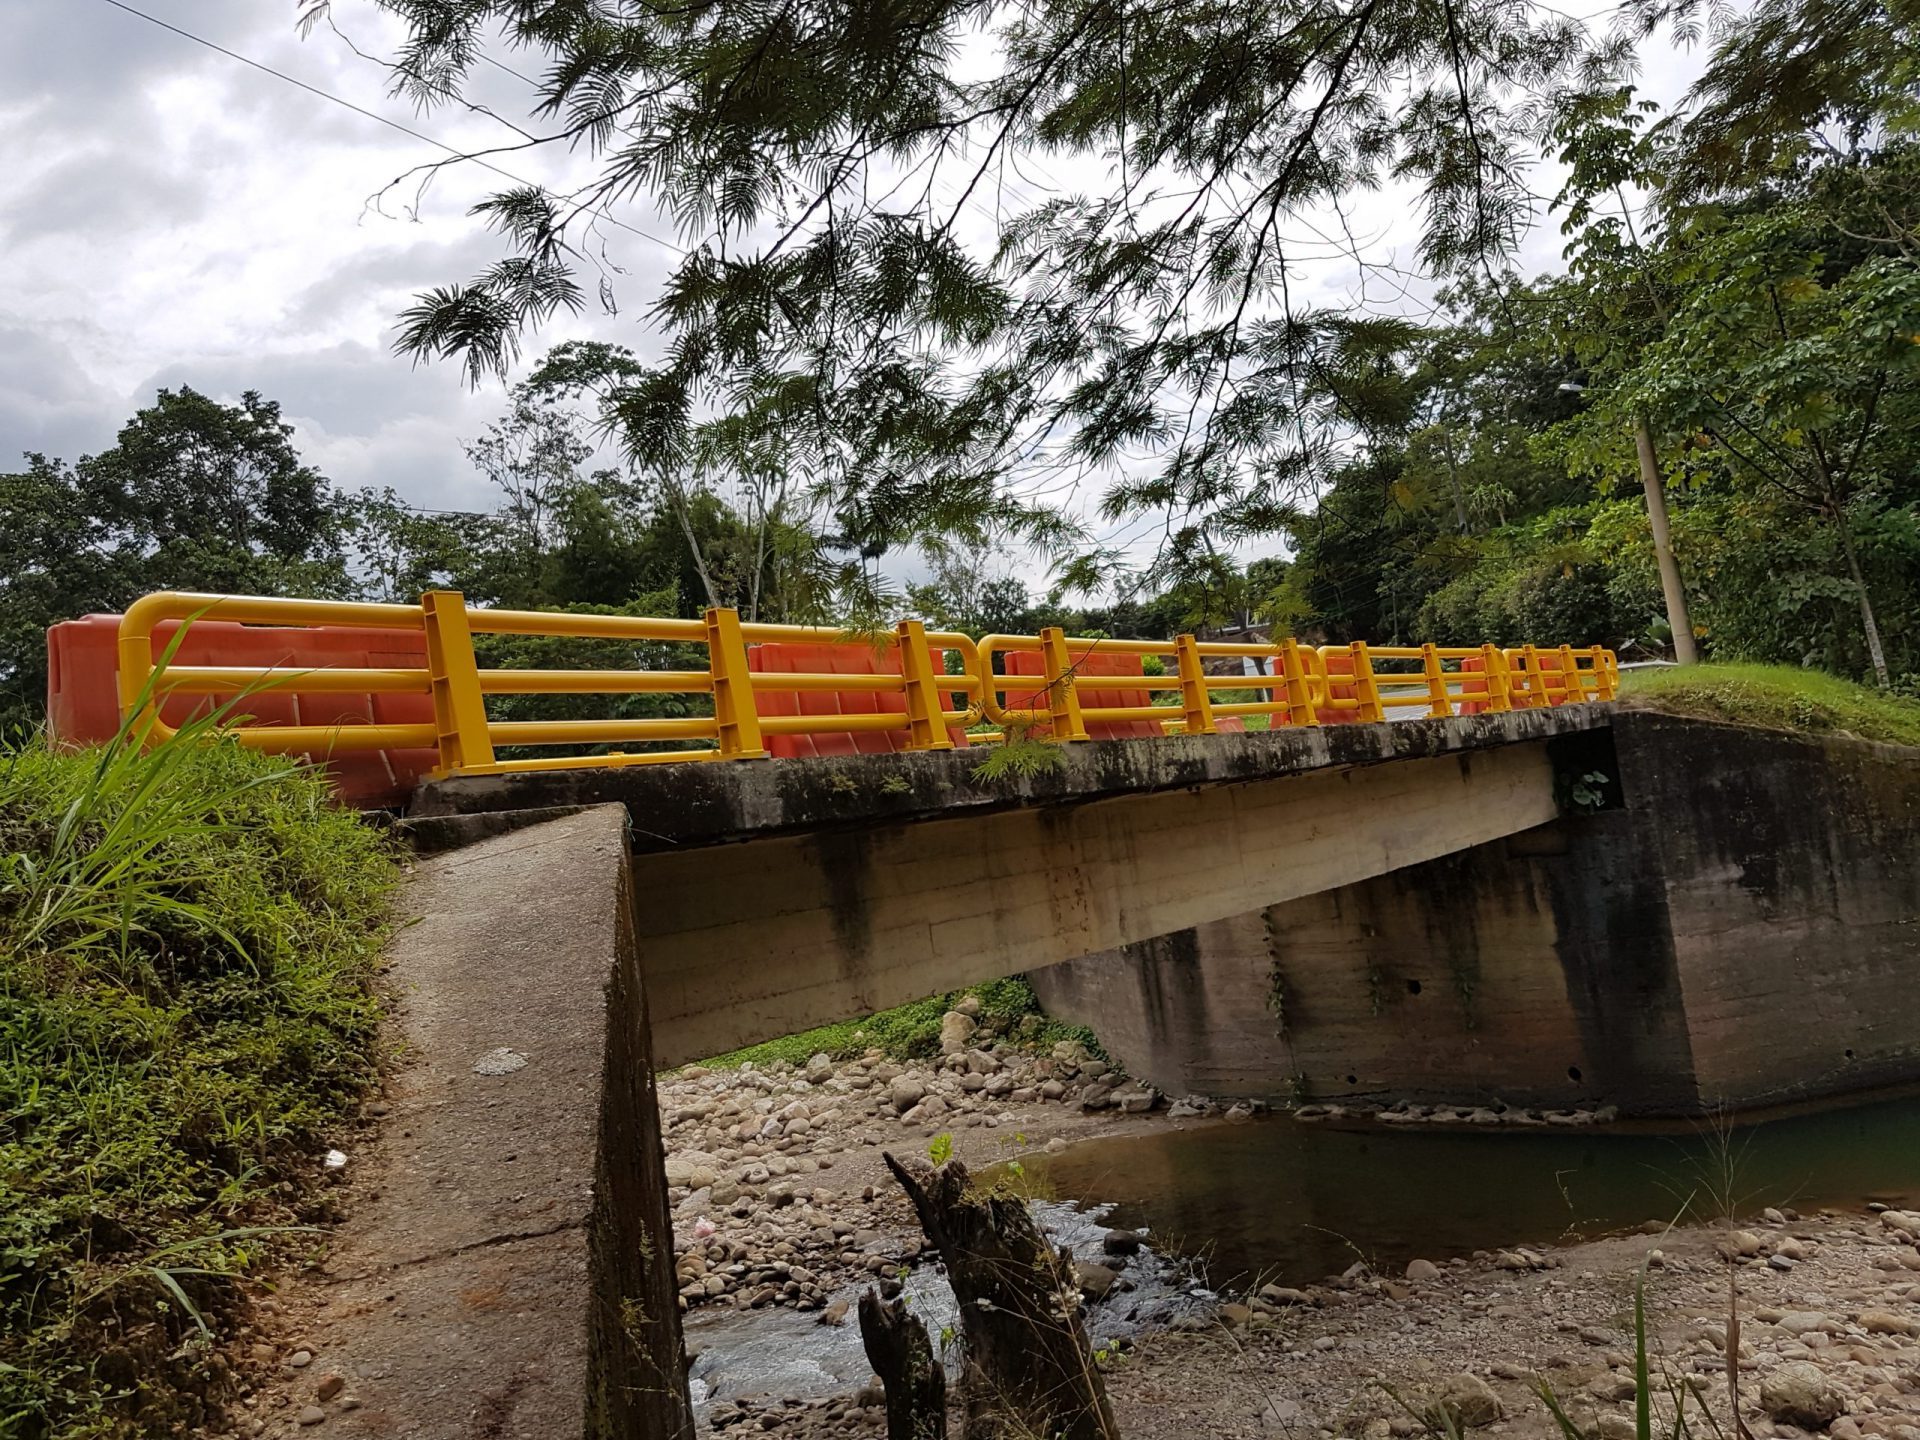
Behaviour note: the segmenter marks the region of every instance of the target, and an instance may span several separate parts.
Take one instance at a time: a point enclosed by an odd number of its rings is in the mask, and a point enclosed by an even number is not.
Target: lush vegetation
[[[1020,978],[1008,978],[914,1002],[897,1008],[784,1037],[707,1060],[708,1067],[733,1068],[749,1063],[762,1068],[780,1061],[802,1066],[815,1054],[824,1052],[835,1059],[857,1057],[876,1047],[899,1059],[922,1059],[938,1054],[942,1016],[969,995],[979,1000],[978,1022],[983,1030],[1041,1048],[1063,1040],[1079,1041],[1093,1054],[1104,1055],[1091,1031],[1051,1020],[1042,1013],[1030,984]]]
[[[1904,745],[1920,745],[1920,700],[1867,688],[1819,671],[1751,664],[1710,664],[1639,672],[1628,676],[1623,691],[1627,703],[1681,715],[1794,731],[1838,734]]]
[[[379,834],[330,802],[324,782],[283,762],[209,740],[202,726],[145,753],[128,740],[100,750],[58,754],[36,739],[0,748],[0,1433],[42,1440],[157,1434],[198,1419],[204,1394],[218,1390],[221,1362],[207,1343],[212,1322],[235,1301],[234,1279],[329,1215],[322,1160],[342,1120],[377,1075],[375,975],[396,866]]]
[[[670,492],[690,475],[778,475],[863,556],[975,526],[1039,544],[1068,595],[1120,595],[1077,628],[1136,634],[1252,616],[1327,639],[1664,643],[1672,639],[1653,565],[1637,440],[1668,497],[1695,629],[1713,656],[1812,665],[1897,686],[1920,670],[1919,261],[1913,17],[1883,0],[1628,0],[1591,29],[1554,11],[1473,0],[1434,9],[1293,0],[1236,9],[1187,0],[1143,14],[1099,0],[1014,11],[928,1],[846,21],[830,4],[618,10],[380,0],[405,28],[393,82],[422,105],[453,104],[497,46],[545,57],[538,118],[599,157],[598,182],[569,200],[517,187],[481,207],[509,255],[470,280],[428,292],[402,318],[402,349],[459,361],[476,380],[508,369],[541,321],[583,303],[584,233],[642,194],[679,222],[686,242],[650,311],[665,340],[653,361],[604,347],[566,347],[535,370],[535,386],[590,397],[633,468]],[[1301,308],[1290,289],[1300,251],[1329,243],[1325,208],[1390,178],[1419,188],[1424,268],[1446,284],[1437,321],[1413,322],[1400,304]],[[1055,613],[964,546],[919,606],[984,629]],[[1104,483],[1097,514],[1161,537],[1143,571],[1102,592],[1122,557],[1075,543],[1078,513],[1034,500]],[[1543,160],[1559,165],[1565,271],[1524,278],[1507,271],[1535,211],[1527,186]],[[1685,105],[1665,116],[1632,88],[1636,47],[1706,41],[1707,67]],[[1257,572],[1233,561],[1269,543],[1291,553]]]

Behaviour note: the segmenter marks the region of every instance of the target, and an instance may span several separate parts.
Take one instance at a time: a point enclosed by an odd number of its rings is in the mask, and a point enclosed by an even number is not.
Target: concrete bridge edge
[[[635,944],[626,810],[607,804],[496,831],[459,848],[422,856],[401,903],[408,919],[390,947],[391,1047],[401,1055],[371,1149],[351,1156],[347,1219],[332,1241],[312,1335],[325,1372],[343,1374],[360,1407],[332,1415],[329,1432],[360,1440],[400,1433],[427,1440],[503,1437],[690,1440],[694,1433],[673,1267],[673,1243],[645,1001]]]

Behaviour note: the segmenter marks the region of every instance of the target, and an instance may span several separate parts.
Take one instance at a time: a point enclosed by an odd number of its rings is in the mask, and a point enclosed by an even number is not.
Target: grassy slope
[[[1063,1039],[1077,1039],[1095,1053],[1101,1053],[1091,1031],[1049,1020],[1040,1010],[1032,988],[1021,978],[1009,978],[918,1001],[873,1015],[791,1035],[702,1062],[713,1068],[733,1068],[751,1062],[761,1068],[780,1060],[802,1065],[814,1054],[823,1052],[835,1058],[854,1057],[876,1047],[899,1059],[922,1058],[938,1054],[941,1017],[965,995],[972,994],[981,1001],[980,1023],[1033,1046],[1045,1047]]]
[[[72,1440],[85,1436],[161,1435],[198,1418],[200,1391],[216,1387],[221,1363],[207,1336],[236,1297],[231,1279],[328,1213],[318,1182],[329,1130],[376,1076],[374,979],[396,867],[384,841],[354,816],[331,806],[322,782],[228,744],[176,743],[142,754],[128,746],[61,756],[31,742],[0,748],[0,1435]]]
[[[1632,672],[1626,678],[1623,694],[1628,703],[1668,713],[1802,732],[1848,734],[1864,739],[1920,746],[1920,702],[1864,687],[1821,671],[1755,664],[1713,664]]]

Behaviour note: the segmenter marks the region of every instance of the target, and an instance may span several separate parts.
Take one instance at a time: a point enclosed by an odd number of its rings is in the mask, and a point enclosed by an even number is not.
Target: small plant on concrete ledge
[[[1003,743],[993,749],[982,762],[971,769],[971,776],[977,782],[988,783],[1005,778],[1031,778],[1060,768],[1067,762],[1064,750],[1049,738],[1035,738],[1027,727],[1008,727]]]

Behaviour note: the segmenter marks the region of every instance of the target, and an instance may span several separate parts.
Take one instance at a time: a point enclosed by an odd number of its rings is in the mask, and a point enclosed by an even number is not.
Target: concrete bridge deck
[[[1556,777],[1593,764],[1610,722],[1608,707],[1580,706],[1470,717],[1060,746],[1058,766],[1037,775],[976,780],[979,756],[957,751],[716,765],[645,766],[445,779],[424,785],[413,811],[426,831],[485,831],[510,814],[618,802],[632,815],[640,943],[657,1065],[668,1066],[985,980],[1103,952],[1419,864],[1546,823],[1558,814]]]

